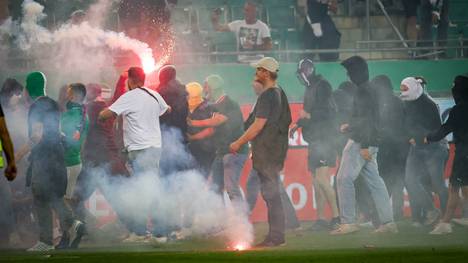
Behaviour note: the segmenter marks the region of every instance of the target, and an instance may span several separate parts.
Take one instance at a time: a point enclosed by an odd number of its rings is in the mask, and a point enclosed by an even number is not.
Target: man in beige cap
[[[279,174],[283,167],[288,147],[288,131],[291,120],[291,114],[287,97],[283,90],[278,86],[277,81],[279,66],[278,62],[274,59],[270,57],[266,57],[251,65],[256,68],[256,80],[263,85],[254,108],[246,122],[246,126],[249,127],[241,137],[230,145],[231,152],[236,152],[246,143],[251,142],[252,146],[252,151],[253,167],[258,173],[261,183],[261,187],[262,195],[267,204],[268,212],[269,232],[265,240],[257,245],[260,247],[270,247],[279,246],[285,244],[284,234],[285,224],[285,220],[282,203],[279,190],[280,186]]]

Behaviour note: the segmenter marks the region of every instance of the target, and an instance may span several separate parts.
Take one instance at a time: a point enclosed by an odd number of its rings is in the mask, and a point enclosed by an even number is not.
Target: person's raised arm
[[[193,127],[216,127],[221,125],[227,121],[229,119],[224,115],[219,113],[215,113],[212,118],[207,119],[203,120],[194,120],[188,119],[188,124]]]

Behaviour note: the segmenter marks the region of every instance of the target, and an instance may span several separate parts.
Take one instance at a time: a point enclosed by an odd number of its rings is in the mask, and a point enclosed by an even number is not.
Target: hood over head
[[[456,104],[458,104],[462,102],[467,103],[468,103],[468,78],[467,76],[459,75],[454,80],[454,85],[452,89],[452,94]]]
[[[343,61],[341,64],[347,71],[350,79],[354,84],[359,85],[360,85],[368,81],[369,81],[369,74],[368,65],[365,59],[359,56],[353,56]]]

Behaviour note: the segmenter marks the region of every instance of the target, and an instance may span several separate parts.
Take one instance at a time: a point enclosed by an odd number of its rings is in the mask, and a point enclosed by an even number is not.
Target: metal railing
[[[412,52],[419,52],[429,54],[426,56],[434,56],[452,50],[459,51],[458,55],[464,55],[463,51],[465,48],[468,52],[468,39],[465,39],[467,45],[462,45],[438,47],[435,53],[434,47],[430,46],[424,47],[408,47],[372,48],[367,47],[363,48],[333,49],[296,50],[280,50],[265,52],[262,54],[275,57],[282,63],[296,63],[297,60],[305,56],[317,55],[327,53],[337,53],[341,54],[343,58],[354,55],[360,55],[371,60],[378,54],[386,54],[397,53],[399,56],[384,58],[377,56],[376,59],[413,59]],[[237,51],[216,51],[212,52],[174,52],[172,60],[178,64],[189,64],[234,63],[238,64],[236,57],[240,55],[258,55],[260,52],[250,51],[239,52]],[[20,68],[28,68],[33,67],[36,63],[50,59],[45,57],[43,58],[39,57],[33,58],[27,56],[27,54],[21,55],[17,54],[6,59],[8,64]],[[116,54],[115,59],[119,61],[128,57]],[[224,58],[229,57],[233,59],[230,62],[226,62]],[[384,41],[361,41],[373,43],[374,42],[381,43]],[[461,56],[457,56],[456,58],[461,58]],[[397,40],[392,42],[398,42]]]

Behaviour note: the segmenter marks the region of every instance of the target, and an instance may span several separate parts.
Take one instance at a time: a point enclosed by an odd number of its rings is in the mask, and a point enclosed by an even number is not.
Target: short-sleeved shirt
[[[213,106],[216,112],[215,114],[220,114],[224,115],[227,119],[227,121],[215,129],[215,136],[217,143],[217,154],[224,155],[229,153],[229,145],[240,137],[241,137],[244,132],[244,127],[242,113],[239,104],[231,99],[230,97],[224,96],[217,101]],[[247,153],[248,151],[247,145],[245,145],[240,149],[239,153]]]
[[[265,169],[266,167],[270,168],[272,165],[276,169],[282,169],[288,146],[288,129],[291,122],[291,114],[287,98],[283,90],[275,87],[276,88],[270,88],[262,93],[258,98],[252,114],[256,118],[267,119],[267,121],[261,132],[256,136],[252,142],[253,164],[255,169]]]
[[[109,107],[110,110],[118,115],[123,115],[123,131],[124,143],[127,151],[143,150],[152,147],[160,148],[162,144],[159,117],[165,113],[169,107],[161,96],[155,91],[143,87],[134,89],[125,93]]]
[[[266,24],[259,20],[258,20],[253,24],[247,24],[245,20],[236,20],[228,24],[229,30],[235,33],[237,41],[238,51],[252,51],[259,50],[259,46],[263,44],[263,38],[271,38],[270,30]],[[239,55],[238,59],[242,62],[249,62],[258,60],[263,57],[262,53],[257,55]]]

